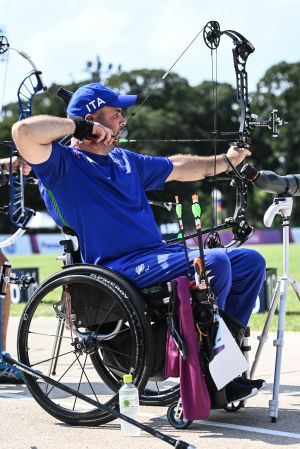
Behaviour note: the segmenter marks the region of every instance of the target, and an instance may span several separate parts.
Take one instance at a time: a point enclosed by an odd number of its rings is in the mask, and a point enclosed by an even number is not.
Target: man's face
[[[126,121],[123,115],[122,109],[116,107],[104,106],[101,110],[97,111],[91,115],[93,116],[92,120],[100,123],[109,128],[113,131],[113,135],[117,137],[126,123]]]
[[[95,121],[112,130],[112,134],[117,138],[122,129],[126,123],[123,113],[121,108],[106,106],[92,114],[87,114],[84,119],[88,120]],[[79,147],[88,151],[93,152],[100,154],[108,154],[114,147],[114,145],[108,146],[104,145],[100,142],[96,142],[95,140],[91,139],[85,139],[84,141],[79,143]],[[76,145],[78,141],[70,143]]]

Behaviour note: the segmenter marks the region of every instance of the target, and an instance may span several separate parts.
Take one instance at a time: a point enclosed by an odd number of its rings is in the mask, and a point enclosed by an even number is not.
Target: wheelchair
[[[169,298],[169,284],[160,284],[138,290],[132,283],[115,272],[104,267],[80,263],[79,249],[72,236],[60,243],[64,246],[64,265],[61,271],[50,276],[35,291],[26,306],[21,317],[18,333],[18,356],[20,362],[44,373],[56,380],[97,401],[118,409],[118,391],[122,384],[123,374],[131,373],[135,384],[140,391],[140,403],[144,405],[167,406],[179,400],[179,386],[178,379],[165,379],[163,374],[167,333],[167,314]],[[90,405],[80,399],[24,372],[24,377],[26,385],[34,398],[45,411],[60,421],[73,425],[90,426],[105,424],[115,419],[111,414]],[[213,408],[224,408],[229,411],[236,411],[245,404],[228,404],[223,402]],[[239,338],[243,352],[251,349],[242,342],[245,335],[244,330]]]

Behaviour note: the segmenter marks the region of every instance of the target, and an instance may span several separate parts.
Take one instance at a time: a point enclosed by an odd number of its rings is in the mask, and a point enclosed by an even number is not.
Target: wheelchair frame
[[[159,385],[160,379],[150,380],[154,345],[151,323],[155,314],[155,322],[163,320],[166,312],[167,299],[156,301],[158,305],[155,309],[145,303],[145,299],[135,286],[111,270],[98,266],[73,263],[76,258],[76,251],[71,240],[63,240],[65,265],[61,271],[51,276],[42,283],[35,292],[26,306],[21,317],[18,335],[18,349],[19,361],[28,366],[35,366],[45,372],[45,360],[50,363],[47,369],[48,375],[57,376],[59,371],[58,366],[62,358],[64,334],[69,333],[77,360],[83,353],[89,358],[98,376],[95,383],[102,379],[106,385],[114,393],[107,403],[117,408],[117,393],[122,383],[122,373],[114,371],[107,367],[103,361],[103,354],[113,339],[124,331],[124,327],[128,321],[133,328],[131,337],[132,342],[131,364],[126,371],[133,373],[133,378],[141,393],[140,402],[144,405],[168,405],[179,397],[179,386],[177,382],[167,380],[167,386],[162,391]],[[112,326],[110,316],[112,312],[107,309],[102,311],[107,315],[104,323],[96,323],[97,319],[93,309],[86,309],[81,315],[85,314],[90,323],[82,322],[82,316],[76,319],[74,311],[68,311],[68,302],[65,295],[71,295],[73,302],[75,298],[74,287],[80,285],[83,290],[92,289],[102,295],[102,302],[104,292],[109,290],[108,299],[115,301],[114,307],[121,316],[114,314]],[[95,413],[71,414],[61,410],[59,406],[49,403],[49,391],[45,385],[42,390],[36,380],[25,373],[25,380],[29,389],[40,405],[56,418],[74,425],[78,424],[82,425],[101,424],[114,419],[111,415]],[[63,288],[54,305],[53,300],[49,302],[49,306],[52,310],[52,316],[56,316],[58,322],[54,330],[48,335],[53,337],[53,346],[51,354],[36,360],[37,348],[46,337],[42,323],[38,330],[33,323],[42,320],[34,320],[35,315],[39,315],[38,309],[47,307],[47,298],[55,289]],[[83,328],[89,325],[90,331],[86,332]],[[81,375],[89,383],[86,373]],[[68,293],[64,290],[64,285],[68,285]],[[33,343],[34,337],[38,343]],[[56,393],[52,390],[53,397]],[[60,376],[60,382],[64,379]],[[91,390],[95,388],[93,384]]]
[[[132,373],[134,382],[140,390],[140,401],[142,405],[173,405],[178,403],[179,395],[179,385],[177,381],[156,378],[156,391],[150,382],[154,355],[159,348],[154,342],[153,323],[165,320],[169,298],[151,298],[151,288],[139,290],[127,280],[111,270],[100,266],[76,263],[78,259],[78,248],[70,238],[61,242],[64,247],[64,266],[62,270],[46,279],[37,289],[26,306],[21,318],[18,335],[18,354],[20,362],[24,365],[48,371],[48,378],[55,378],[68,387],[74,384],[77,390],[101,403],[118,410],[118,391],[122,383],[122,374],[128,372]],[[47,382],[41,382],[25,371],[24,376],[28,388],[36,400],[46,411],[59,420],[74,425],[99,425],[115,419],[113,415],[97,408],[86,409],[86,404],[79,403],[76,395],[62,396],[55,387]],[[57,320],[51,332],[45,331],[42,318],[38,318],[40,309],[47,308],[53,320]],[[115,354],[127,362],[125,369],[117,370],[113,362]],[[101,296],[102,312],[101,323],[93,304]],[[50,338],[54,341],[50,355],[38,355],[42,347],[49,349]],[[230,411],[236,411],[244,405],[242,401],[236,404],[221,406]],[[125,349],[121,336],[129,334],[131,344],[129,351]],[[85,302],[81,304],[76,295],[80,289],[86,295]],[[158,385],[161,380],[168,386],[162,388]],[[115,339],[118,343],[116,347],[111,346]],[[177,426],[173,419],[170,424]],[[244,346],[243,350],[250,350]],[[120,351],[120,345],[124,352]]]
[[[102,418],[106,416],[106,422],[116,418],[120,418],[171,445],[178,449],[194,449],[194,447],[184,441],[174,438],[135,420],[119,412],[116,404],[103,404],[96,398],[92,398],[81,392],[76,389],[72,388],[67,384],[60,382],[61,378],[56,380],[48,376],[37,370],[35,365],[31,366],[20,362],[7,355],[3,355],[3,361],[12,365],[18,368],[23,372],[27,385],[31,380],[36,382],[32,384],[39,390],[39,394],[32,394],[37,401],[47,412],[61,420],[73,424],[82,424],[81,420],[76,419],[76,413],[72,415],[73,420],[64,419],[66,410],[62,407],[63,417],[51,412],[51,402],[47,396],[50,391],[54,389],[59,392],[69,395],[77,400],[81,400],[83,404],[88,404],[93,406],[93,412],[89,413],[85,412],[80,415],[90,418],[95,415],[95,411],[101,412]],[[1,276],[0,283],[0,311],[1,313],[2,300],[5,296],[6,292],[6,286],[10,281],[23,286],[24,288],[30,284],[30,279],[25,279],[21,280],[10,274],[10,267],[9,264],[0,267]],[[31,318],[25,313],[23,316],[23,323]],[[40,387],[38,380],[46,386],[46,390]],[[33,296],[28,305],[27,311],[30,309],[29,304],[34,304]],[[89,419],[85,424],[91,424]],[[28,389],[33,393],[32,387]],[[24,350],[28,351],[27,346]],[[56,276],[58,279],[59,272]]]

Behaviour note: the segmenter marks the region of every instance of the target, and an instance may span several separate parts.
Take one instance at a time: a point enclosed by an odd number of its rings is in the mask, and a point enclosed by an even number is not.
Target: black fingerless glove
[[[92,132],[93,130],[94,122],[92,121],[86,120],[81,117],[71,117],[75,124],[75,130],[73,134],[74,137],[80,140],[92,137],[93,136]]]

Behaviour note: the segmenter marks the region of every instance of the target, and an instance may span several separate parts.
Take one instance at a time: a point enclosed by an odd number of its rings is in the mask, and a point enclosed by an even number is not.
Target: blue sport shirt
[[[166,180],[173,168],[172,162],[168,158],[148,156],[137,154],[127,150],[116,148],[106,156],[98,155],[72,147],[66,147],[54,141],[52,151],[48,160],[40,164],[31,164],[40,181],[40,189],[42,196],[51,215],[58,225],[71,227],[78,234],[82,259],[87,263],[104,265],[122,273],[124,266],[130,259],[134,260],[135,273],[138,277],[143,269],[143,254],[165,251],[167,245],[163,242],[144,190],[154,190],[162,189]],[[145,277],[142,283],[146,285],[153,280]]]

